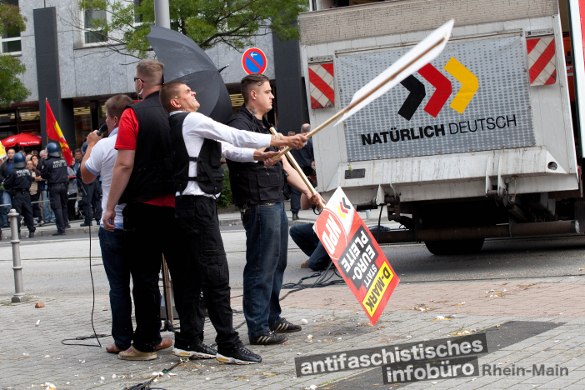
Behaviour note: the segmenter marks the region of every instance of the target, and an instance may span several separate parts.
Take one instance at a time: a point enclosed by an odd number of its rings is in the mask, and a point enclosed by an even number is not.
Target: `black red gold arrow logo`
[[[456,96],[454,98],[450,106],[452,108],[461,114],[462,114],[479,88],[478,78],[456,59],[453,56],[445,66],[444,69],[459,81],[462,85]]]
[[[422,102],[426,95],[425,86],[417,79],[414,76],[410,75],[400,83],[411,92],[403,104],[398,113],[400,115],[406,119],[410,120]]]
[[[346,216],[349,212],[351,208],[351,205],[347,204],[347,202],[345,198],[342,198],[342,200],[337,207],[339,217],[345,218]]]
[[[444,69],[462,84],[462,85],[449,106],[462,115],[479,88],[478,78],[456,59],[453,56],[445,66]],[[418,73],[436,89],[424,109],[428,114],[436,118],[452,94],[453,91],[452,82],[430,63],[420,69]],[[406,119],[410,120],[426,96],[426,90],[424,85],[418,79],[411,75],[402,82],[401,84],[411,92],[397,113]]]
[[[424,109],[427,113],[436,118],[439,113],[449,98],[452,92],[452,83],[432,65],[429,63],[419,70],[419,74],[425,78],[428,82],[436,88],[436,89]]]

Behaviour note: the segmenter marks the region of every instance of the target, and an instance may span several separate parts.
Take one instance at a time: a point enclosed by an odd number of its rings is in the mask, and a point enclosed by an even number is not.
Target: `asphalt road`
[[[539,278],[573,275],[584,275],[585,261],[585,237],[554,237],[506,240],[487,240],[481,253],[470,255],[446,256],[435,256],[428,252],[423,244],[386,245],[382,248],[403,283],[422,283],[432,281],[454,281],[496,279]],[[73,236],[61,237],[41,237],[22,241],[21,246],[25,293],[32,295],[58,296],[62,294],[86,296],[91,294],[91,281],[89,269],[89,238],[85,236]],[[245,264],[245,232],[239,227],[226,227],[222,232],[230,267],[231,286],[236,290],[242,288],[242,275]],[[10,297],[14,291],[11,244],[6,240],[0,243],[0,297]],[[310,270],[300,268],[300,264],[306,260],[306,256],[289,239],[289,263],[285,276],[284,283],[295,283],[301,278],[313,274]],[[108,294],[108,285],[101,261],[98,237],[93,237],[91,249],[95,290],[97,294]]]

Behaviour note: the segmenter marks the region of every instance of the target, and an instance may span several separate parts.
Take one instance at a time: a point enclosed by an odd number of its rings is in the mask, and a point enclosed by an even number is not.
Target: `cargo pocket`
[[[280,181],[280,174],[267,173],[258,176],[258,187],[259,197],[260,201],[267,201],[274,200],[279,197],[275,195],[275,191],[274,189],[279,187]]]

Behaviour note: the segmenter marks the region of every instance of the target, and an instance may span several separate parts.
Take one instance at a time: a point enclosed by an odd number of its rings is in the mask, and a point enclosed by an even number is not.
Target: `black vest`
[[[282,161],[271,167],[264,166],[262,162],[252,163],[243,163],[227,160],[229,170],[231,187],[234,204],[239,206],[246,203],[257,204],[277,202],[285,201],[283,190],[285,182],[285,176]],[[258,133],[270,134],[269,129],[271,125],[266,121],[261,124],[256,118],[252,116],[246,108],[242,106],[241,110],[228,121],[227,125],[244,130],[252,131]],[[274,147],[268,147],[266,151],[279,151]]]
[[[68,181],[67,163],[62,157],[56,157],[50,156],[43,160],[42,161],[42,167],[41,169],[42,177],[47,180],[49,185],[56,184],[67,183]]]
[[[168,115],[159,102],[159,91],[149,95],[142,101],[131,105],[127,108],[134,110],[138,121],[138,133],[134,166],[127,186],[119,201],[119,204],[150,200],[164,195],[173,194],[172,175],[172,164],[170,134]]]
[[[169,118],[171,141],[173,152],[173,179],[175,190],[181,193],[184,191],[189,181],[196,181],[203,192],[214,195],[220,193],[223,188],[224,173],[221,167],[221,143],[210,139],[204,139],[202,147],[197,157],[190,157],[184,141],[182,129],[184,120],[189,113],[172,114]],[[189,177],[189,161],[197,162],[197,177]]]

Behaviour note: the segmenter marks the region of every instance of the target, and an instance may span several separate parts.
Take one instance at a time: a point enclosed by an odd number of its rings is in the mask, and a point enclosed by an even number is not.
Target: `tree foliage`
[[[0,107],[7,107],[12,103],[24,101],[30,95],[30,91],[26,89],[21,80],[17,78],[17,75],[25,73],[26,68],[19,59],[8,55],[0,55]],[[24,31],[26,27],[26,19],[21,15],[18,6],[0,3],[0,34]]]
[[[208,49],[219,43],[224,43],[236,49],[241,49],[250,44],[250,39],[257,35],[275,32],[281,40],[297,39],[299,34],[295,23],[300,12],[306,10],[306,0],[169,0],[169,9],[172,28],[190,37],[203,49]],[[125,44],[128,52],[143,59],[150,47],[145,37],[150,31],[149,24],[154,24],[154,0],[80,0],[79,5],[82,10],[105,10],[109,13],[107,20],[94,20],[92,27],[107,35],[109,39]]]

